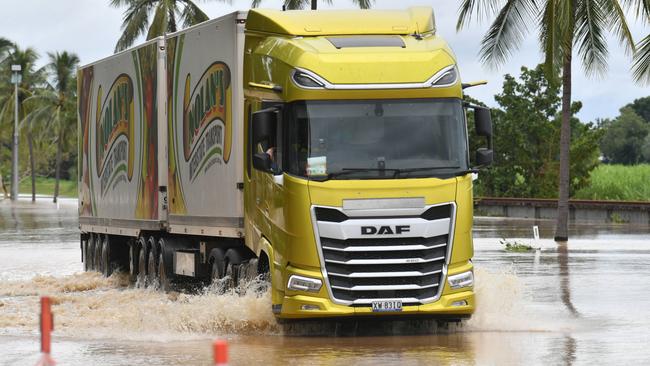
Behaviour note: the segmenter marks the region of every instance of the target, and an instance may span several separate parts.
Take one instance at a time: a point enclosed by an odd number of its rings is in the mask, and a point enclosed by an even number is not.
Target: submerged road
[[[209,365],[211,361],[210,341],[218,337],[229,340],[231,365],[271,364],[348,365],[495,365],[518,364],[535,365],[650,364],[650,227],[629,225],[573,225],[569,244],[560,246],[551,240],[553,222],[478,217],[475,221],[475,257],[478,310],[472,319],[460,327],[432,330],[432,334],[347,337],[307,337],[285,334],[270,314],[270,296],[255,296],[254,291],[244,296],[228,295],[218,296],[209,287],[199,294],[164,293],[128,287],[126,279],[118,275],[105,279],[94,273],[83,273],[80,261],[75,200],[63,200],[58,208],[45,200],[36,203],[0,201],[0,365],[34,365],[39,356],[38,315],[38,295],[48,294],[54,297],[55,328],[51,355],[61,365]],[[503,250],[502,238],[527,244],[540,250],[524,253],[510,253]],[[532,225],[540,225],[542,240],[532,240]],[[320,332],[324,329],[303,329],[301,333]]]

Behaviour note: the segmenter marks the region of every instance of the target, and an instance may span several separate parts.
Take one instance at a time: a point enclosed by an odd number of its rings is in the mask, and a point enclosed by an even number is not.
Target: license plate
[[[402,311],[402,300],[383,300],[379,301],[372,301],[372,312],[397,312]]]

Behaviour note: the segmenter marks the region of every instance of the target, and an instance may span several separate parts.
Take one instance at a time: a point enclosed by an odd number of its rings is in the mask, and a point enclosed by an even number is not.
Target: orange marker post
[[[55,361],[50,357],[51,347],[51,333],[53,330],[54,325],[53,320],[53,316],[51,312],[51,301],[49,297],[41,297],[41,315],[40,320],[41,342],[41,349],[42,355],[41,359],[37,362],[36,366],[51,366],[55,365]]]
[[[228,346],[226,341],[222,340],[215,340],[213,344],[213,350],[214,362],[215,366],[226,366],[228,363]]]

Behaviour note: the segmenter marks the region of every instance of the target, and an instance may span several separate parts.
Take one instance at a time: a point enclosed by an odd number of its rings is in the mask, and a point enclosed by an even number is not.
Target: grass
[[[533,250],[533,247],[515,240],[511,241],[504,238],[500,240],[500,244],[504,246],[504,250],[510,252],[529,252]]]
[[[581,199],[604,200],[641,201],[650,201],[650,164],[643,164],[631,166],[601,164],[591,173],[590,184],[576,193],[574,198]]]
[[[54,178],[36,177],[36,194],[53,196],[54,190],[55,180]],[[77,185],[77,181],[60,180],[59,195],[61,197],[78,197]],[[19,194],[31,194],[31,177],[27,177],[21,181],[19,185]]]

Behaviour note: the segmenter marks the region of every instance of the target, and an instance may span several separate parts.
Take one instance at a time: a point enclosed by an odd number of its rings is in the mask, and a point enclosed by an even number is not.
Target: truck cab
[[[280,318],[298,318],[400,315],[420,315],[460,319],[472,314],[475,307],[472,258],[473,172],[469,159],[467,127],[461,80],[454,54],[443,39],[437,36],[432,8],[418,7],[402,11],[298,11],[250,10],[246,23],[243,63],[244,117],[244,226],[246,245],[259,257],[267,258],[271,275],[273,312]],[[477,107],[477,132],[490,136],[489,112]],[[488,165],[492,150],[480,149],[478,161]]]

